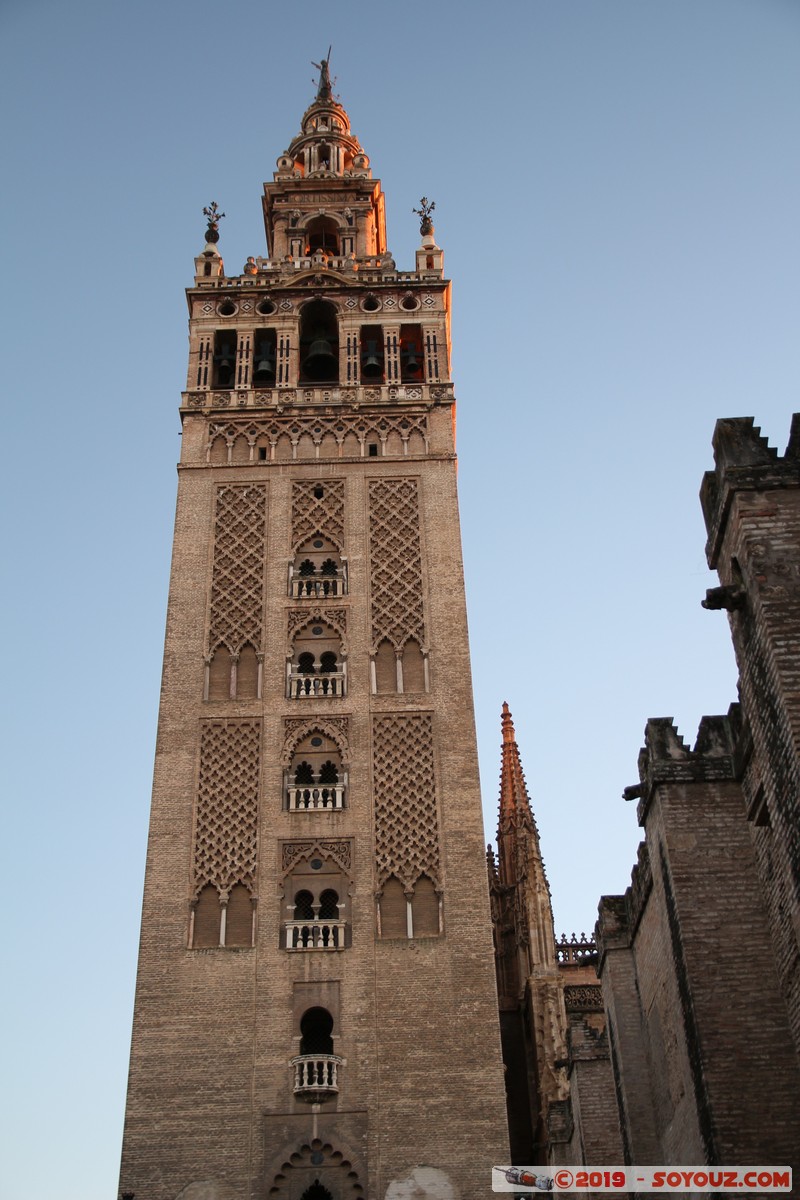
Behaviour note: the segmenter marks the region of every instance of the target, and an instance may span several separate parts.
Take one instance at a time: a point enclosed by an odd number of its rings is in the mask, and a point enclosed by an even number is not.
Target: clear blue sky
[[[689,741],[703,712],[725,712],[736,691],[725,615],[700,609],[709,576],[697,494],[717,416],[752,415],[782,451],[799,398],[800,7],[795,0],[536,0],[416,5],[231,3],[5,0],[0,10],[3,198],[6,585],[4,589],[7,962],[1,1200],[109,1200],[116,1188],[178,453],[178,402],[186,371],[186,287],[203,240],[202,207],[215,198],[227,213],[220,246],[230,273],[264,250],[259,194],[313,94],[311,63],[332,45],[336,87],[388,196],[389,245],[401,269],[413,265],[419,196],[436,199],[436,231],[454,287],[454,371],[459,407],[460,488],[487,834],[494,833],[502,700],[511,705],[541,835],[559,932],[592,928],[599,894],[625,890],[640,834],[619,793],[633,780],[646,717],[673,714]]]

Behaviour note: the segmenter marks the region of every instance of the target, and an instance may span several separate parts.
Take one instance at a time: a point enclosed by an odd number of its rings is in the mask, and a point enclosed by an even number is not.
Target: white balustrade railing
[[[338,1092],[338,1069],[342,1064],[343,1059],[334,1055],[321,1055],[301,1055],[290,1060],[294,1070],[294,1092],[301,1095],[308,1094],[310,1099],[314,1094]]]
[[[289,698],[299,698],[342,697],[345,693],[345,675],[343,666],[333,671],[316,674],[304,674],[295,667],[290,667],[288,682]]]
[[[294,785],[287,787],[288,803],[288,811],[340,810],[344,808],[345,784],[320,785]]]
[[[291,596],[295,598],[314,598],[319,599],[332,598],[344,595],[346,590],[344,579],[337,576],[311,575],[312,576],[293,575],[291,580],[290,591]]]
[[[286,922],[286,949],[294,951],[335,950],[344,948],[346,922],[339,920],[312,919]]]

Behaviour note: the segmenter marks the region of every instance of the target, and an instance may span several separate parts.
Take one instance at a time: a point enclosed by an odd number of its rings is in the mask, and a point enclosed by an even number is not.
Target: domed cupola
[[[347,178],[371,178],[369,159],[363,151],[357,138],[352,135],[349,118],[343,106],[333,97],[329,72],[329,59],[323,58],[317,66],[320,73],[316,98],[303,115],[301,133],[295,137],[286,151],[277,161],[276,179],[291,177],[323,179],[332,177]]]

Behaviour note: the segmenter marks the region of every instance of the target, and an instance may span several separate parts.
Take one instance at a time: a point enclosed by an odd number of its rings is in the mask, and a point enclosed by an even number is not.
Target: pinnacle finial
[[[430,236],[433,232],[433,223],[431,218],[431,214],[435,209],[435,201],[429,201],[427,197],[423,196],[420,201],[420,209],[415,208],[411,210],[420,217],[420,232],[423,237]]]
[[[227,215],[223,212],[220,212],[216,201],[212,201],[209,206],[204,207],[203,214],[207,219],[206,239],[207,243],[215,244],[219,239],[219,221]]]
[[[515,742],[515,731],[512,716],[507,702],[504,702],[502,708],[502,733],[504,742]]]
[[[328,57],[322,59],[320,63],[312,62],[312,65],[316,67],[320,72],[318,81],[317,96],[317,100],[330,101],[332,98],[332,88],[329,70],[329,65],[332,47],[333,46],[329,46]]]

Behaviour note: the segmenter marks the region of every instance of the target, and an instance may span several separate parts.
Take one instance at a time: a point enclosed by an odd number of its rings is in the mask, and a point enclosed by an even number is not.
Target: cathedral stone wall
[[[740,677],[740,694],[746,731],[742,753],[743,787],[760,880],[768,906],[775,958],[787,1001],[796,1051],[800,1052],[800,654],[800,420],[796,414],[785,456],[780,457],[763,439],[751,419],[718,421],[714,439],[716,469],[706,475],[701,495],[708,532],[707,554],[710,565],[718,570],[722,587],[709,596],[714,606],[727,608]]]
[[[749,419],[719,421],[714,439],[716,470],[706,475],[701,496],[709,532],[708,562],[719,570],[721,586],[708,591],[704,607],[728,612],[740,675],[740,699],[725,717],[703,717],[693,749],[685,744],[670,719],[649,720],[639,761],[640,783],[624,793],[639,800],[638,816],[645,835],[627,893],[602,898],[596,934],[604,1013],[597,1015],[597,1039],[583,1015],[569,1009],[570,1097],[551,1121],[552,1161],[574,1161],[579,1147],[584,1162],[616,1162],[613,1145],[594,1140],[596,1112],[586,1100],[601,1093],[585,1088],[585,1058],[607,1038],[613,1076],[614,1103],[606,1127],[618,1129],[625,1163],[780,1164],[800,1169],[800,1062],[797,1051],[798,989],[798,836],[800,677],[797,652],[800,645],[800,424],[795,416],[787,454],[778,457]]]

